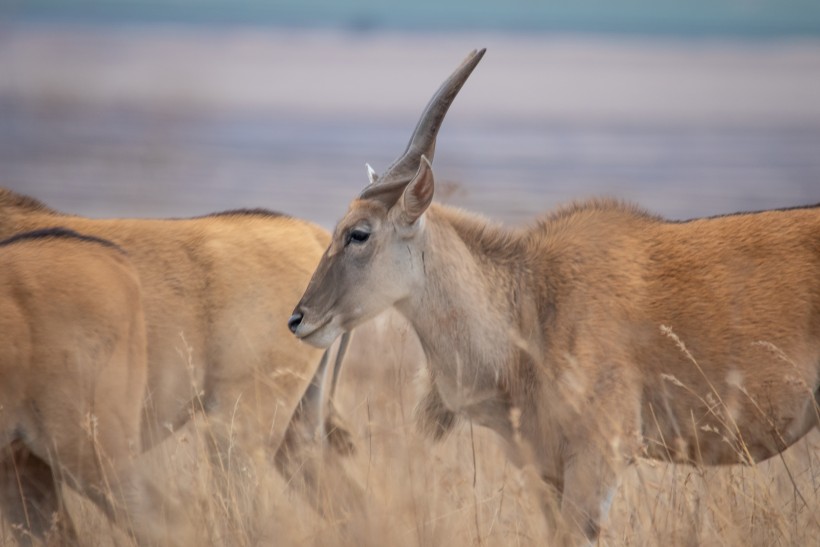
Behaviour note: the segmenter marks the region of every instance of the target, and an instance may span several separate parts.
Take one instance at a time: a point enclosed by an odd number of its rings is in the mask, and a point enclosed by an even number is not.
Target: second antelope
[[[472,53],[441,86],[424,111],[404,154],[379,177],[369,169],[371,182],[349,206],[288,325],[298,337],[316,346],[326,347],[338,336],[392,305],[409,320],[418,335],[428,362],[429,390],[417,409],[421,427],[441,439],[462,416],[496,431],[504,439],[510,458],[519,465],[534,464],[545,482],[544,511],[562,543],[596,539],[623,470],[639,456],[696,464],[750,464],[778,454],[817,426],[820,373],[820,207],[810,207],[671,222],[615,200],[591,200],[564,207],[519,230],[501,227],[475,215],[433,203],[434,178],[431,166],[437,132],[452,101],[481,58],[484,50]]]
[[[19,545],[78,544],[79,537],[64,503],[62,485],[68,485],[97,504],[105,514],[128,530],[143,544],[190,545],[196,536],[179,502],[163,493],[147,471],[136,466],[136,459],[142,450],[141,427],[143,401],[147,393],[146,334],[138,273],[122,249],[105,240],[62,229],[45,229],[16,235],[0,242],[0,378],[0,507]]]
[[[312,449],[312,443],[304,443],[320,429],[330,434],[331,445],[346,453],[354,447],[331,405],[326,406],[326,419],[318,415],[324,395],[311,389],[305,399],[301,396],[317,372],[322,352],[299,343],[275,317],[287,314],[293,301],[303,291],[330,238],[326,231],[310,222],[263,210],[240,210],[188,219],[94,219],[60,213],[35,199],[0,188],[0,238],[57,226],[113,242],[126,252],[141,284],[141,307],[145,316],[147,373],[140,446],[147,450],[180,429],[193,426],[193,416],[206,416],[207,438],[215,468],[230,471],[226,483],[241,484],[236,479],[263,475],[272,462],[285,477],[303,482],[310,502],[326,513],[329,498],[317,492],[318,463],[310,466],[303,453]],[[250,507],[264,507],[256,494],[243,497]],[[17,470],[40,465],[33,458],[20,462]],[[237,512],[244,517],[255,518],[250,510]],[[8,402],[0,397],[0,409]],[[331,457],[326,465],[337,465]]]

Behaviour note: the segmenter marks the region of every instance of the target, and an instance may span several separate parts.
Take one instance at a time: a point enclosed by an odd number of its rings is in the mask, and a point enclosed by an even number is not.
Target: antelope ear
[[[398,204],[400,208],[400,216],[408,225],[414,223],[426,210],[432,201],[434,190],[434,179],[431,165],[426,156],[422,154],[418,171],[412,180],[408,183],[403,192]]]

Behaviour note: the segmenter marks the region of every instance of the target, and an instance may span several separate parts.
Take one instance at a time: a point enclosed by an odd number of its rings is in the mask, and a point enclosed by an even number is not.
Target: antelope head
[[[420,118],[405,151],[382,175],[378,175],[368,166],[370,183],[350,205],[348,211],[336,227],[329,247],[323,256],[303,296],[288,323],[290,330],[299,338],[317,347],[327,347],[339,336],[418,291],[424,282],[423,254],[419,242],[424,236],[424,214],[433,199],[434,183],[431,162],[433,158],[437,133],[451,103],[484,54],[483,49],[471,53],[435,93]]]

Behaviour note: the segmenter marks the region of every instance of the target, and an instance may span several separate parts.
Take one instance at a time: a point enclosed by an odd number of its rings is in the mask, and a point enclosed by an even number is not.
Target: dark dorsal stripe
[[[82,234],[66,228],[60,227],[52,227],[24,232],[16,234],[4,240],[0,241],[0,247],[28,241],[38,240],[52,238],[60,238],[88,242],[105,246],[119,251],[124,253],[123,249],[111,241],[93,236]]]
[[[751,211],[741,211],[716,215],[679,220],[670,220],[666,222],[677,224],[683,224],[703,220],[711,220],[738,216],[753,215],[772,212],[785,212],[803,210],[820,209],[820,203],[815,204],[805,205],[800,205],[780,208]]]
[[[290,216],[283,213],[261,208],[240,208],[226,211],[213,213],[194,218],[205,218],[229,216],[259,216],[271,218],[291,218]]]

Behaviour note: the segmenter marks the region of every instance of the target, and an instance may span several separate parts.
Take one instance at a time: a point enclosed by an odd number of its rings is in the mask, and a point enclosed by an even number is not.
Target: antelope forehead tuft
[[[378,176],[376,172],[369,163],[365,163],[366,167],[368,176],[369,183],[372,185],[373,184],[378,180]]]

